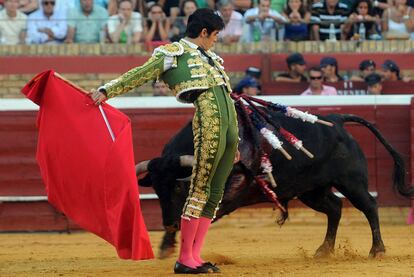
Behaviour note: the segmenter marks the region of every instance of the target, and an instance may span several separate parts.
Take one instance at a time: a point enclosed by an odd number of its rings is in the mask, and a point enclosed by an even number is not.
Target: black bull
[[[341,193],[359,210],[364,213],[371,227],[373,241],[369,256],[374,257],[384,254],[385,248],[381,237],[376,200],[368,193],[368,177],[367,162],[361,148],[343,126],[345,122],[356,122],[368,128],[385,147],[394,160],[394,188],[403,196],[410,197],[414,196],[414,189],[405,185],[405,169],[403,160],[376,128],[362,118],[351,115],[331,115],[321,118],[335,124],[334,127],[305,123],[299,120],[288,118],[278,113],[270,112],[274,121],[297,136],[315,157],[310,159],[287,143],[283,145],[293,158],[290,162],[274,149],[269,157],[273,165],[273,175],[277,183],[275,191],[281,204],[287,208],[288,201],[295,197],[311,208],[327,215],[328,223],[326,236],[322,244],[316,251],[315,256],[326,256],[333,252],[337,230],[341,216],[342,200],[332,192],[332,186]],[[180,216],[188,191],[189,181],[179,179],[191,176],[191,166],[180,166],[180,157],[193,154],[193,137],[190,122],[172,138],[164,148],[161,157],[153,159],[147,164],[148,173],[140,182],[140,186],[152,186],[159,198],[162,211],[163,223],[166,231],[160,249],[160,257],[166,257],[174,251],[176,232],[179,228]],[[258,135],[239,124],[241,141],[239,147],[242,159],[234,167],[226,183],[225,191],[216,220],[230,213],[240,207],[269,201],[254,180],[254,176],[261,174],[259,148],[266,144]],[[280,224],[287,218],[287,212],[282,214]]]

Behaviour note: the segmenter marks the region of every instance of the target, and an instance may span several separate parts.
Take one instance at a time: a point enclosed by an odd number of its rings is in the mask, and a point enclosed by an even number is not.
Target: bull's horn
[[[184,155],[180,156],[180,165],[183,167],[192,167],[194,163],[194,156],[192,155]]]
[[[140,174],[148,171],[148,165],[150,161],[151,160],[148,160],[140,162],[135,166],[136,174],[138,176]]]

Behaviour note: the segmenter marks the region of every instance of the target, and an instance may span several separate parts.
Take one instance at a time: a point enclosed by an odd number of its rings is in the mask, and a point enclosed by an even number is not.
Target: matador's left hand
[[[95,105],[99,105],[104,101],[107,99],[106,95],[103,93],[95,89],[92,89],[90,95],[95,104]]]

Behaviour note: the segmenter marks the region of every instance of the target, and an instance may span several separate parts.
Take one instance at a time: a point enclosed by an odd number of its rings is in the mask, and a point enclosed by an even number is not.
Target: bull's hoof
[[[165,259],[170,257],[174,254],[175,250],[175,247],[168,247],[170,248],[160,249],[160,250],[158,254],[158,258],[161,259]]]
[[[371,250],[369,254],[369,258],[374,259],[381,259],[385,257],[385,250],[381,249],[382,250],[372,249]]]
[[[322,244],[316,251],[314,255],[314,258],[317,259],[329,258],[334,253],[333,248],[330,247],[326,244]]]

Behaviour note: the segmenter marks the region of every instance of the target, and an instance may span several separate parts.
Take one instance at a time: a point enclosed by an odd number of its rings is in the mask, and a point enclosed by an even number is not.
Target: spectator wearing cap
[[[261,70],[260,69],[256,67],[251,66],[247,68],[245,72],[246,76],[250,76],[256,79],[256,81],[260,81],[261,74]]]
[[[322,71],[320,67],[312,67],[309,71],[309,88],[304,91],[301,95],[303,96],[314,95],[337,95],[337,91],[335,87],[323,85],[323,76]]]
[[[339,75],[338,71],[338,65],[337,60],[333,57],[325,57],[321,59],[320,64],[321,69],[322,69],[324,81],[326,82],[333,83],[343,81],[344,79]]]
[[[400,75],[400,69],[396,63],[394,61],[390,60],[385,60],[382,66],[383,72],[382,70],[384,82],[385,81],[398,81],[403,79]]]
[[[378,95],[382,94],[382,88],[381,77],[379,74],[375,73],[370,73],[372,74],[367,75],[364,80],[367,85],[367,94],[374,95]]]
[[[286,58],[286,62],[288,67],[288,72],[284,73],[278,75],[275,80],[277,81],[288,82],[306,82],[308,81],[304,74],[306,70],[306,63],[303,57],[300,53],[293,53]]]
[[[363,60],[359,65],[360,75],[356,75],[352,76],[350,80],[353,81],[364,81],[365,77],[370,74],[375,72],[376,68],[376,64],[373,60],[367,59],[368,60]]]
[[[18,10],[19,0],[5,0],[4,4],[5,8],[0,11],[0,44],[6,44],[10,45],[23,44],[26,38],[26,26],[27,16],[23,13]]]
[[[65,42],[70,43],[76,42],[77,43],[96,43],[100,42],[102,33],[105,33],[105,28],[108,17],[107,11],[102,7],[94,4],[94,0],[80,0],[80,8],[74,8],[69,12],[68,19],[68,33]]]
[[[251,96],[255,96],[259,94],[259,85],[257,81],[252,77],[248,76],[246,76],[238,83],[235,89],[235,92],[240,95],[242,94]]]
[[[57,44],[62,42],[66,36],[67,32],[67,28],[66,15],[59,11],[60,10],[55,10],[55,0],[41,0],[41,9],[34,12],[29,15],[28,20],[27,42],[35,44]]]
[[[243,30],[243,16],[238,12],[234,10],[233,1],[231,0],[221,0],[217,2],[218,11],[219,9],[219,14],[222,18],[225,24],[225,26],[223,30],[219,32],[218,37],[219,41],[225,43],[229,43],[238,42],[242,34]]]

